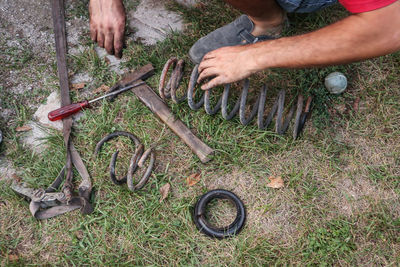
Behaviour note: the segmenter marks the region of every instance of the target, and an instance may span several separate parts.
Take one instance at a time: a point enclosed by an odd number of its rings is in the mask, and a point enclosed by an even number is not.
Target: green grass
[[[354,241],[354,237],[352,233],[352,224],[344,220],[336,219],[328,222],[323,227],[311,228],[309,233],[305,241],[305,248],[303,254],[304,258],[312,260],[306,264],[326,265],[324,266],[330,265],[342,259],[342,257],[347,255],[356,249],[356,245]]]
[[[400,73],[400,53],[360,63],[326,68],[293,70],[273,69],[256,75],[251,79],[255,89],[267,82],[273,97],[281,89],[287,90],[288,102],[300,93],[314,96],[313,113],[301,138],[294,141],[289,134],[278,136],[271,127],[265,131],[259,131],[254,123],[244,127],[236,119],[224,121],[220,114],[209,116],[203,110],[193,111],[184,103],[178,105],[168,102],[172,112],[217,152],[210,164],[204,164],[130,92],[121,95],[113,102],[104,101],[85,111],[83,117],[74,125],[73,140],[89,171],[94,188],[93,201],[94,213],[84,216],[77,212],[40,222],[30,216],[27,202],[12,192],[9,180],[0,180],[0,262],[5,265],[42,264],[47,265],[205,265],[210,266],[329,265],[398,265],[400,244],[399,197],[400,91],[398,80]],[[188,60],[187,51],[198,38],[235,18],[239,13],[220,1],[209,0],[199,9],[185,9],[172,3],[168,7],[181,13],[189,27],[184,33],[174,33],[166,40],[150,47],[128,40],[123,67],[134,69],[150,62],[156,69],[155,75],[146,82],[156,90],[161,69],[168,58],[174,56]],[[1,101],[15,112],[12,122],[1,122],[0,127],[6,127],[6,140],[0,149],[11,159],[21,178],[35,188],[48,186],[62,167],[65,161],[63,138],[59,132],[52,131],[46,142],[47,148],[38,155],[21,144],[22,135],[15,132],[15,128],[29,121],[35,109],[23,107],[24,99],[31,99],[37,104],[44,91],[17,97],[2,87]],[[245,228],[238,236],[224,240],[211,239],[198,232],[192,220],[192,208],[200,195],[216,187],[234,191],[245,203],[248,215]],[[157,154],[156,167],[148,183],[143,190],[131,193],[126,186],[114,186],[109,179],[109,159],[116,149],[120,150],[116,172],[120,177],[126,172],[134,146],[127,138],[121,137],[104,145],[96,159],[93,154],[96,143],[105,135],[118,130],[131,132],[137,136],[145,146],[155,145]],[[104,84],[111,86],[121,77],[110,71],[106,62],[94,52],[94,45],[83,35],[84,52],[69,57],[69,69],[76,73],[86,71],[93,79],[87,94],[92,97],[91,89]],[[347,15],[343,8],[335,6],[310,15],[289,15],[292,27],[286,30],[285,36],[315,30]],[[349,87],[343,95],[331,96],[323,87],[323,78],[332,71],[341,71],[348,77]],[[210,212],[211,219],[217,224],[232,219],[232,207],[226,203],[215,203]],[[56,79],[56,66],[32,67],[35,75],[48,77],[47,91]],[[86,1],[69,6],[68,19],[87,18]],[[2,75],[10,68],[24,75],[25,70],[9,50],[12,64],[0,66]],[[282,176],[286,186],[280,190],[267,187],[269,176]],[[201,171],[201,181],[192,187],[186,185],[186,176]],[[160,203],[159,189],[168,182],[172,189],[167,199]],[[24,64],[32,64],[41,60],[34,55]],[[191,66],[189,62],[183,83],[187,84]],[[77,92],[71,95],[74,100],[81,100],[83,93]],[[353,102],[360,98],[359,111],[353,110]],[[127,6],[128,10],[136,8],[137,1]],[[76,184],[80,181],[78,173],[74,172]]]

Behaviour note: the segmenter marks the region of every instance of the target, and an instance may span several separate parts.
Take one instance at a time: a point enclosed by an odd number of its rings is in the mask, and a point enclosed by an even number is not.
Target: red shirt
[[[389,5],[397,1],[398,0],[339,0],[340,3],[349,11],[353,13],[358,13],[370,11],[378,9]]]

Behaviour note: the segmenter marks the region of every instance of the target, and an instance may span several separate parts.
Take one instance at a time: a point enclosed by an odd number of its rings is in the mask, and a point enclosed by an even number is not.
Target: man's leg
[[[266,40],[274,39],[280,36],[286,16],[286,13],[275,0],[254,0],[250,1],[240,0],[225,0],[225,1],[246,14],[241,16],[234,21],[212,32],[198,40],[191,48],[189,52],[189,55],[194,64],[198,64],[206,53],[222,47],[249,44]]]
[[[279,34],[282,29],[282,25],[284,21],[285,15],[285,11],[279,6],[275,0],[254,0],[250,1],[236,0],[224,0],[228,3],[237,9],[248,15],[254,24],[254,28],[252,34],[256,36],[260,35]]]

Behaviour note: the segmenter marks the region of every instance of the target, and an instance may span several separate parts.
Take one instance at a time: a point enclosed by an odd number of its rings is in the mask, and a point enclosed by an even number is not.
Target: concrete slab
[[[0,181],[3,180],[8,180],[12,179],[15,174],[16,176],[16,172],[12,165],[12,164],[9,160],[8,161],[4,155],[0,155]]]
[[[22,133],[23,135],[21,139],[23,144],[29,147],[34,153],[39,154],[47,148],[45,139],[49,136],[49,130],[45,127],[37,123],[30,121],[27,125],[31,127],[33,129],[29,131]]]
[[[84,84],[90,83],[94,80],[93,79],[87,72],[81,72],[74,74],[70,79],[70,84],[71,84],[86,83]]]
[[[122,63],[124,59],[120,59],[112,55],[108,55],[106,50],[103,48],[97,46],[96,45],[95,50],[97,54],[100,58],[105,58],[105,60],[109,63],[108,65],[110,70],[116,72],[116,73],[121,75],[128,71],[126,68],[121,68],[120,64]]]
[[[172,31],[183,31],[183,21],[180,15],[174,12],[170,11],[166,9],[163,1],[153,0],[142,0],[138,7],[134,12],[127,15],[130,27],[138,30],[134,35],[135,40],[139,40],[143,43],[147,45],[154,45],[157,41],[161,41],[165,39],[168,34]]]
[[[58,92],[54,92],[49,95],[47,99],[46,104],[41,105],[34,114],[34,118],[41,124],[61,131],[63,126],[61,121],[57,121],[53,122],[48,119],[48,113],[51,111],[56,109],[60,107],[61,100]]]

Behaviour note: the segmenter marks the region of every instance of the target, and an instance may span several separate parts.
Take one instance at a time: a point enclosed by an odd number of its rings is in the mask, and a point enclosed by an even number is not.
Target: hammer
[[[167,125],[184,143],[188,145],[191,150],[197,155],[202,163],[205,163],[211,160],[210,156],[214,154],[214,150],[209,147],[196,136],[191,131],[182,121],[175,117],[163,100],[145,83],[144,84],[134,87],[131,90],[137,97],[143,103]],[[145,79],[149,77],[153,74],[154,70],[153,66],[150,63],[129,74],[119,82],[117,87],[111,87],[110,91],[121,87],[125,87],[134,84],[140,83],[141,79]]]

